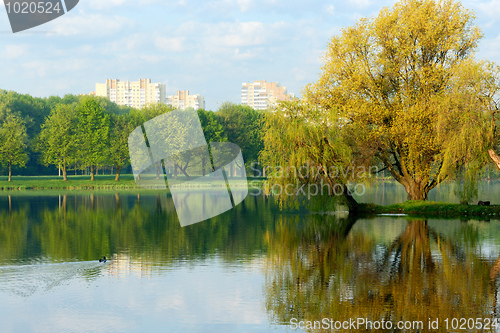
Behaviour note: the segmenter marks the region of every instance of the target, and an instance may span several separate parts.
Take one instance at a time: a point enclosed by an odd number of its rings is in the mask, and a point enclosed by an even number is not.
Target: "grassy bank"
[[[493,218],[500,219],[500,205],[485,206],[453,204],[447,203],[427,201],[408,201],[404,203],[382,206],[371,204],[360,204],[360,212],[367,214],[406,214],[411,216],[430,217],[460,217],[462,216],[469,217],[476,216],[474,217]]]
[[[26,176],[20,176],[12,177],[12,181],[8,182],[8,177],[0,177],[0,190],[107,190],[127,190],[131,189],[135,190],[140,189],[135,183],[133,175],[127,174],[123,174],[118,182],[114,181],[115,177],[111,175],[97,175],[94,181],[90,181],[90,176],[68,176],[68,181],[63,181],[62,177],[52,176],[38,176],[34,177]],[[205,182],[190,182],[185,186],[194,187],[198,187],[211,186],[210,181]],[[243,184],[244,180],[235,180],[242,182]],[[248,181],[255,181],[253,178]],[[178,180],[183,180],[180,176]]]
[[[20,176],[12,177],[12,181],[8,183],[8,177],[0,177],[0,190],[47,190],[60,189],[71,190],[94,189],[137,189],[138,187],[135,183],[132,175],[123,175],[118,182],[114,182],[114,176],[108,175],[98,175],[93,183],[90,179],[90,176],[68,176],[68,181],[64,181],[62,177],[52,176],[38,176],[34,177],[24,176]]]

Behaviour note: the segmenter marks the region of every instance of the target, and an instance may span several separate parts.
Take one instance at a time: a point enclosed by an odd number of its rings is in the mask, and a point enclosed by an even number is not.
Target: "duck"
[[[105,263],[107,260],[105,256],[104,257],[99,259],[99,262],[101,262]]]

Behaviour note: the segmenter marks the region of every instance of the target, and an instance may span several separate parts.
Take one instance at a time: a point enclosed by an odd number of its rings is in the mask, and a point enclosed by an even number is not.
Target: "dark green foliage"
[[[207,143],[214,142],[228,142],[227,136],[221,123],[220,123],[216,113],[201,109],[197,111],[203,130]]]
[[[85,166],[90,166],[92,181],[94,178],[96,167],[103,165],[106,160],[109,147],[109,140],[110,124],[109,115],[106,115],[104,110],[97,99],[90,97],[84,97],[77,106],[78,120],[78,131],[76,136],[79,153],[80,163]]]
[[[259,153],[263,149],[262,130],[262,113],[248,106],[240,105],[228,102],[222,104],[217,113],[216,113],[219,121],[222,125],[227,136],[229,142],[237,144],[242,150],[243,156],[247,167],[258,161]]]
[[[121,170],[130,163],[129,159],[128,138],[129,135],[135,127],[130,116],[126,114],[119,115],[111,114],[111,120],[110,137],[108,153],[109,161],[116,169],[116,181],[118,181],[120,176]]]
[[[45,165],[53,165],[60,168],[63,172],[63,178],[67,181],[67,169],[70,164],[76,162],[78,146],[77,130],[78,128],[78,116],[73,105],[57,104],[52,111],[50,115],[42,126],[42,130],[37,141],[37,148],[41,155],[41,162]]]
[[[21,118],[13,115],[8,115],[0,128],[0,164],[8,168],[9,172],[9,181],[11,181],[12,170],[12,166],[17,165],[22,167],[25,166],[27,158],[26,147],[27,136],[26,133],[26,128],[25,124]]]
[[[39,98],[10,91],[0,90],[0,128],[8,117],[16,117],[22,120],[26,129],[24,155],[26,159],[25,167],[21,169],[12,164],[14,175],[55,175],[59,166],[67,171],[75,169],[96,173],[98,168],[105,166],[122,171],[129,166],[128,136],[133,129],[160,115],[173,110],[172,106],[161,104],[148,105],[141,110],[117,105],[106,98],[67,94],[63,97],[53,96],[46,98]],[[232,142],[239,145],[242,149],[247,165],[256,160],[262,147],[262,141],[260,135],[260,113],[248,107],[225,102],[218,112],[197,110],[207,142]],[[0,174],[6,174],[8,167],[0,165]]]

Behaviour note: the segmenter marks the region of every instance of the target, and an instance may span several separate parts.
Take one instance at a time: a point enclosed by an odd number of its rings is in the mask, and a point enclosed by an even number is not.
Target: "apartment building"
[[[159,83],[152,83],[150,79],[141,79],[137,81],[121,81],[117,79],[109,79],[104,83],[97,83],[96,86],[95,95],[109,98],[113,102],[117,104],[137,108],[139,109],[148,104],[165,103],[165,84]]]
[[[177,109],[184,109],[191,108],[195,110],[201,109],[205,109],[205,104],[204,97],[198,94],[194,95],[190,95],[188,89],[183,91],[179,91],[174,95],[169,95],[166,99],[166,103],[171,105]]]
[[[290,100],[294,97],[293,94],[287,94],[287,87],[282,87],[278,82],[267,82],[264,80],[242,83],[241,94],[241,104],[248,105],[257,110],[265,110],[273,103],[280,100]]]

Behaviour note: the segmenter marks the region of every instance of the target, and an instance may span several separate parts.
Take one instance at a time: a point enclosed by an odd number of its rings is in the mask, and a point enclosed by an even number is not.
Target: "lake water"
[[[479,324],[495,330],[490,319],[500,317],[498,294],[500,283],[500,221],[424,220],[385,216],[371,219],[355,219],[343,213],[319,214],[280,211],[272,199],[250,196],[236,208],[210,220],[181,229],[171,200],[164,193],[127,191],[118,193],[108,192],[2,192],[0,198],[0,332],[296,332],[325,331],[332,326],[341,331],[354,331],[353,320],[358,331],[379,327],[379,331],[398,331],[395,325],[403,325],[401,331],[480,331]],[[374,185],[361,200],[382,203],[405,201],[404,192],[392,183]],[[485,183],[479,196],[500,205],[500,184]],[[450,190],[443,187],[431,195],[449,201],[453,200]],[[111,259],[104,264],[96,260],[104,255]]]

